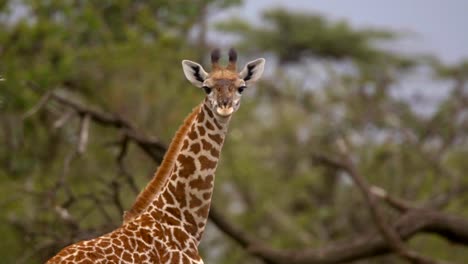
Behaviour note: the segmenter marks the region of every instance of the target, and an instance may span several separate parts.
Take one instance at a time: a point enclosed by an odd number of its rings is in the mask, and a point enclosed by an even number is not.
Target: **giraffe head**
[[[265,63],[265,59],[261,58],[252,61],[246,64],[240,72],[236,71],[237,52],[231,48],[229,52],[229,62],[226,68],[219,65],[220,53],[219,49],[213,50],[211,54],[212,70],[210,73],[206,72],[200,64],[187,60],[182,61],[183,70],[186,77],[191,83],[197,87],[202,88],[206,94],[207,98],[206,102],[208,106],[218,117],[223,118],[229,117],[239,108],[242,92],[250,85],[257,81],[261,76],[263,72]]]

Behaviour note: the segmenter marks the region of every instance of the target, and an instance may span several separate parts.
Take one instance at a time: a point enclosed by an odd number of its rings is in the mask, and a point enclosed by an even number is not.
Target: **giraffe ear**
[[[265,59],[261,58],[250,62],[246,64],[242,71],[239,74],[240,78],[242,79],[248,84],[254,83],[256,81],[260,78],[264,71]]]
[[[201,65],[192,61],[188,60],[183,60],[182,63],[183,71],[187,79],[194,85],[198,87],[202,87],[203,85],[204,80],[208,77],[208,73],[205,71]]]

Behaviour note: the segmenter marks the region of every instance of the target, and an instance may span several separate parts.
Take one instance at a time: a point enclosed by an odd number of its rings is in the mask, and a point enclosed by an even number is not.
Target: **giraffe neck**
[[[124,224],[133,220],[144,212],[156,197],[160,194],[161,190],[166,184],[169,178],[177,158],[179,152],[182,147],[184,139],[191,128],[194,121],[197,117],[203,104],[202,104],[193,109],[192,113],[185,119],[183,123],[177,131],[172,141],[167,150],[163,160],[151,181],[146,186],[138,195],[130,210],[125,212],[123,216],[123,220]]]
[[[208,216],[214,184],[215,172],[229,122],[229,118],[223,121],[219,120],[213,113],[207,105],[209,102],[205,101],[200,108],[196,117],[192,122],[189,129],[183,138],[182,145],[174,163],[167,182],[148,207],[147,211],[160,222],[170,225],[180,226],[183,229],[199,243],[204,230]]]

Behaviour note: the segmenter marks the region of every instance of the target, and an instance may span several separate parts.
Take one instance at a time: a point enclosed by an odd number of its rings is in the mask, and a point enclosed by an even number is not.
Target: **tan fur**
[[[193,109],[192,113],[185,119],[183,123],[177,131],[165,155],[161,164],[152,179],[138,196],[131,209],[124,214],[124,223],[128,223],[140,215],[149,205],[153,201],[155,196],[158,195],[161,189],[167,181],[174,166],[178,154],[183,144],[183,139],[188,132],[202,105],[201,103],[200,105]]]
[[[239,76],[237,72],[226,69],[218,68],[210,73],[209,76],[210,79],[221,79],[236,80],[240,77]]]

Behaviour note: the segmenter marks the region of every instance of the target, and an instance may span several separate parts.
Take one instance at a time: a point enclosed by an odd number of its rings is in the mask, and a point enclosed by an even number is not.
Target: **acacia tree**
[[[221,25],[222,31],[238,34],[246,55],[264,50],[270,61],[278,60],[278,68],[270,68],[271,75],[254,90],[246,91],[242,109],[236,114],[217,174],[214,202],[210,217],[213,224],[206,232],[201,249],[207,263],[256,263],[259,259],[267,263],[338,263],[354,261],[388,263],[406,260],[411,262],[462,261],[467,257],[468,224],[464,202],[466,186],[464,158],[466,154],[466,70],[464,64],[450,66],[434,63],[424,66],[417,59],[381,50],[375,41],[390,41],[396,34],[380,30],[355,30],[344,22],[334,23],[316,15],[272,10],[265,14],[266,28],[231,21]],[[195,21],[201,21],[207,4],[221,6],[218,2],[184,2],[193,16],[186,16],[169,2],[123,1],[118,4],[103,5],[84,1],[78,10],[66,2],[25,1],[38,19],[36,24],[23,21],[9,26],[2,36],[4,40],[1,49],[7,60],[0,70],[7,81],[2,83],[1,142],[5,147],[0,149],[2,192],[5,196],[1,212],[6,244],[0,247],[9,262],[42,261],[67,244],[103,233],[120,225],[123,211],[128,208],[161,159],[175,129],[202,95],[185,84],[178,61],[191,56],[200,56],[185,35]],[[400,81],[421,67],[432,67],[435,77],[447,80],[447,94],[424,115],[412,99],[398,97]]]

